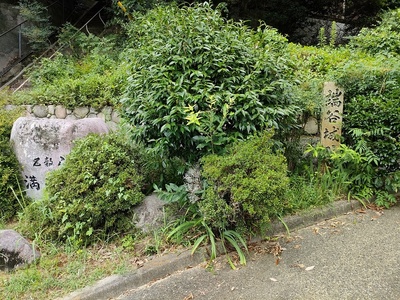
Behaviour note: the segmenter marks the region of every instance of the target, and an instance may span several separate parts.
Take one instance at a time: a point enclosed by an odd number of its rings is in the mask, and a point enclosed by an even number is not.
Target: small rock
[[[112,107],[109,106],[105,106],[101,111],[101,113],[103,113],[105,120],[106,121],[111,121],[112,117],[111,114],[112,116]]]
[[[89,112],[89,107],[77,107],[76,109],[75,107],[73,114],[79,119],[85,118]]]
[[[54,115],[55,113],[55,105],[49,105],[48,108],[48,112],[50,115]]]
[[[24,264],[29,264],[33,262],[40,257],[40,252],[34,249],[30,243],[23,237],[17,232],[13,230],[0,230],[0,270],[4,270],[11,269],[20,266]]]
[[[163,211],[162,209],[165,204],[165,202],[159,199],[155,194],[151,194],[145,198],[141,204],[134,208],[135,216],[135,223],[136,227],[140,229],[144,232],[148,232],[151,230],[161,226],[163,217]]]
[[[10,111],[18,107],[15,105],[5,105],[4,109],[7,111]]]
[[[23,105],[23,108],[24,106],[27,112],[28,113],[30,113],[28,114],[32,113],[32,105]]]
[[[118,130],[118,125],[115,123],[111,121],[107,122],[106,123],[106,124],[110,132],[114,132]]]
[[[35,105],[33,108],[33,113],[36,117],[41,118],[43,118],[47,117],[48,113],[48,107],[43,105]]]
[[[120,118],[119,114],[115,109],[112,113],[111,118],[113,122],[118,123],[120,122]]]
[[[65,119],[67,115],[67,109],[63,106],[61,105],[57,105],[55,108],[55,112],[54,112],[56,117],[59,119]]]
[[[65,120],[78,120],[78,119],[75,115],[71,114],[70,114],[66,116]]]
[[[101,112],[97,114],[97,117],[101,119],[105,122],[106,120],[106,115],[105,117],[104,113]]]
[[[319,127],[317,119],[313,117],[310,117],[305,125],[304,129],[307,134],[311,134],[313,135],[318,133],[319,129]]]

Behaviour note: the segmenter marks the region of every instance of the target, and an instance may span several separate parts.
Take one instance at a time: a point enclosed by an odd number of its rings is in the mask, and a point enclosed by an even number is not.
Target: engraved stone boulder
[[[16,120],[12,127],[11,139],[15,153],[22,167],[22,175],[25,182],[25,187],[28,195],[33,199],[39,199],[42,197],[46,173],[60,166],[73,147],[73,141],[84,137],[90,133],[104,134],[108,133],[108,129],[104,121],[99,118],[95,118],[76,120],[54,119],[38,119],[22,117]]]
[[[163,207],[166,203],[158,198],[156,194],[151,194],[144,199],[142,203],[134,208],[135,216],[136,216],[134,221],[136,228],[140,229],[144,232],[149,232],[153,230],[162,226],[162,222],[164,214]]]
[[[13,230],[0,230],[0,270],[8,270],[22,265],[31,263],[40,257],[40,253],[32,247],[32,245],[23,237],[17,232]]]

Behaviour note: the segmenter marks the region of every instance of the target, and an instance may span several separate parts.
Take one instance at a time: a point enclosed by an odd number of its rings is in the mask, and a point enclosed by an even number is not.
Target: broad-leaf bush
[[[220,152],[228,144],[269,127],[275,128],[277,134],[285,135],[296,123],[296,116],[295,95],[292,75],[293,63],[286,53],[287,41],[274,30],[263,26],[254,32],[242,24],[224,20],[219,10],[212,9],[208,3],[182,8],[172,5],[151,10],[145,16],[138,16],[127,27],[131,49],[127,49],[122,55],[127,61],[130,73],[125,94],[121,101],[125,118],[131,125],[133,138],[143,141],[149,146],[157,147],[173,156],[177,155],[189,161],[195,161],[203,154]]]
[[[19,13],[23,20],[28,21],[21,28],[24,35],[27,39],[31,50],[38,52],[48,47],[51,43],[49,39],[52,34],[54,33],[55,27],[51,25],[50,18],[47,7],[43,4],[38,1],[19,0],[15,2],[19,2]]]
[[[350,49],[344,47],[340,48],[324,47],[304,46],[296,44],[289,44],[288,49],[290,55],[296,62],[294,70],[294,74],[299,83],[298,87],[299,95],[301,102],[299,104],[303,113],[320,118],[320,115],[323,102],[323,98],[322,91],[324,82],[329,81],[336,81],[336,76],[332,74],[332,70],[342,70],[344,64],[348,61],[352,54]]]
[[[37,217],[39,210],[47,215],[40,220],[43,233],[50,238],[63,241],[69,241],[78,246],[88,244],[96,240],[99,236],[103,238],[116,232],[121,233],[133,229],[133,207],[142,201],[144,197],[142,192],[143,180],[141,164],[138,147],[129,146],[122,138],[115,134],[103,136],[91,134],[85,138],[77,141],[72,150],[61,167],[49,173],[46,179],[46,199],[32,205],[31,209],[37,213],[27,211],[27,217],[32,216]]]
[[[379,203],[383,204],[384,195],[398,191],[399,181],[396,174],[399,170],[400,165],[397,158],[400,154],[399,141],[400,127],[398,101],[400,94],[400,65],[398,57],[389,57],[381,55],[369,56],[362,52],[357,52],[352,55],[352,59],[346,62],[341,69],[333,71],[339,85],[345,89],[345,97],[343,123],[343,141],[346,145],[367,157],[365,164],[370,164],[373,168],[371,186],[365,187],[370,189],[369,195],[379,194]],[[388,196],[388,202],[393,203],[392,198]]]

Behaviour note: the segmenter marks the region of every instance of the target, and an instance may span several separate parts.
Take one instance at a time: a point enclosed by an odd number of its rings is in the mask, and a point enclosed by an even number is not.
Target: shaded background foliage
[[[1,109],[0,112],[0,221],[5,221],[10,219],[15,216],[16,212],[22,208],[19,205],[17,197],[25,196],[23,190],[24,188],[23,182],[20,171],[21,168],[11,145],[10,138],[13,122],[22,114],[20,109],[9,110]],[[0,94],[0,106],[4,106],[5,103]]]
[[[400,6],[397,0],[357,0],[349,1],[337,0],[333,1],[323,0],[297,0],[293,1],[285,0],[281,1],[277,0],[266,1],[262,0],[213,0],[214,6],[222,3],[226,3],[226,16],[235,20],[246,20],[254,29],[258,26],[260,20],[271,26],[277,28],[281,34],[288,35],[289,40],[296,41],[294,36],[292,40],[292,35],[295,29],[307,25],[307,18],[320,18],[330,20],[334,20],[349,24],[354,27],[360,28],[374,24],[377,19],[377,15],[382,9],[395,8]],[[39,0],[45,6],[49,6],[48,10],[52,17],[53,24],[59,26],[67,21],[71,22],[80,13],[84,12],[94,1],[85,1],[81,0],[67,1],[58,1],[55,5],[53,0]],[[138,11],[143,12],[154,7],[155,5],[173,2],[169,0],[123,0],[122,3],[131,15]],[[102,0],[101,3],[108,7],[108,19],[115,15],[122,19],[127,19],[127,17],[117,5],[117,0]],[[205,1],[191,0],[187,1],[179,0],[177,2],[185,5],[197,2],[200,3]]]

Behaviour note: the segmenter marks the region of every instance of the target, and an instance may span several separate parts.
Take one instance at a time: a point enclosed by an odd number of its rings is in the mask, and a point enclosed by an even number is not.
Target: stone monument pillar
[[[342,128],[342,119],[344,100],[344,91],[337,86],[336,86],[334,82],[326,82],[324,85],[324,105],[322,110],[321,139],[321,145],[332,150],[336,148],[340,145],[341,132]]]

